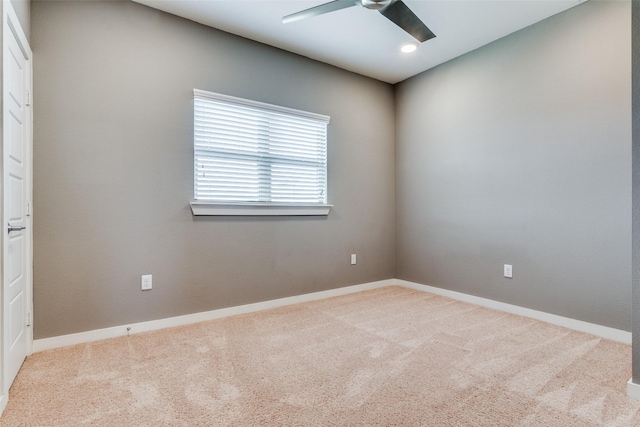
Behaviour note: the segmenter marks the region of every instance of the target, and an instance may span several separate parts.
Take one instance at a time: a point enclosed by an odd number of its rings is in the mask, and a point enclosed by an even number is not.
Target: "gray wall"
[[[396,196],[397,200],[397,277],[621,329],[631,330],[631,17],[631,2],[608,2],[590,1],[411,79],[397,86]],[[513,264],[513,279],[503,279],[503,264]]]
[[[11,0],[12,5],[24,32],[26,36],[28,41],[30,41],[30,18],[31,0]]]
[[[632,345],[633,363],[633,382],[640,385],[640,4],[632,1],[632,106],[633,118],[632,123],[633,145],[632,154],[633,152],[632,203],[633,222],[632,229],[632,269],[632,292],[633,322],[632,333],[633,341]]]
[[[34,134],[34,281],[35,339],[203,311],[391,278],[395,274],[394,189],[394,91],[389,85],[234,36],[133,3],[125,2],[34,2],[32,6],[32,45],[34,52],[35,115]],[[193,87],[329,115],[329,202],[335,205],[328,218],[274,218],[192,217],[188,204],[193,195],[192,100]],[[141,274],[153,274],[153,291],[140,292]],[[358,265],[349,265],[349,253],[358,253]]]
[[[34,277],[35,339],[202,311],[395,277],[476,295],[627,330],[631,328],[631,118],[630,7],[628,2],[589,2],[397,85],[395,93],[391,86],[127,2],[34,2],[31,8],[35,90],[34,164]],[[330,115],[329,166],[330,202],[336,205],[328,218],[193,218],[187,205],[192,196],[192,91],[194,87]],[[154,291],[140,292],[140,274],[154,274]],[[514,264],[514,279],[502,279],[502,264]],[[358,266],[349,266],[349,253],[358,253]]]

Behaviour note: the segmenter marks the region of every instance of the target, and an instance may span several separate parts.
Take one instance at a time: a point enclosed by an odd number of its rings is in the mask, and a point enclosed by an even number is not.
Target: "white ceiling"
[[[315,0],[133,0],[138,2],[224,31],[302,55],[389,83],[396,83],[579,4],[585,0],[404,0],[405,4],[436,34],[436,38],[425,42],[412,54],[401,53],[399,49],[401,45],[415,40],[378,12],[357,6],[285,25],[280,21],[283,16],[327,2]]]

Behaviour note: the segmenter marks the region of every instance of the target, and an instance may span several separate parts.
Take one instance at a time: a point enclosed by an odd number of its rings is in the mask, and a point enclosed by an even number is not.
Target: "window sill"
[[[193,216],[327,216],[332,206],[333,205],[298,205],[276,204],[257,204],[225,203],[221,203],[198,201],[194,201],[190,203]]]

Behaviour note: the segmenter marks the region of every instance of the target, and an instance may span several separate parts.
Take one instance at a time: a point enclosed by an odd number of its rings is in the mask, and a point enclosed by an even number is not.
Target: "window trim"
[[[193,216],[327,216],[334,205],[307,204],[309,205],[289,204],[246,203],[225,203],[194,200],[190,204]]]
[[[279,203],[257,202],[227,202],[193,199],[190,204],[193,216],[327,216],[334,205],[317,203]],[[271,111],[308,118],[329,123],[331,117],[323,115],[256,101],[226,95],[197,89],[193,89],[194,98],[198,97],[230,102]]]

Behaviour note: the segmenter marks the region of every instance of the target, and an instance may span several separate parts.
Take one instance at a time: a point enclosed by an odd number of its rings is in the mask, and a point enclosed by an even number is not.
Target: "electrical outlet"
[[[141,282],[141,290],[151,290],[152,288],[152,275],[142,275]]]
[[[351,254],[351,261],[350,259],[351,265],[355,265],[357,260],[356,254]]]
[[[504,277],[507,278],[512,278],[512,265],[506,264],[504,266]]]

